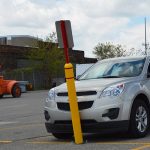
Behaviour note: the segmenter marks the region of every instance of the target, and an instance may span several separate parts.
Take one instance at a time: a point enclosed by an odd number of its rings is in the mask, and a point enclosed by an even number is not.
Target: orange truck
[[[15,80],[4,80],[3,76],[0,76],[0,98],[1,98],[6,94],[10,94],[14,97],[20,97],[21,95],[21,88],[19,86],[19,82]]]

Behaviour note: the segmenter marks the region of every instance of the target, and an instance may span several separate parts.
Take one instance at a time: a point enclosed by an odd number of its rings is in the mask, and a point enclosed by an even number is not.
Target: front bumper
[[[127,131],[129,126],[129,121],[125,120],[126,121],[118,121],[106,122],[102,122],[98,123],[100,122],[86,123],[81,123],[82,131],[84,133],[102,133],[109,132],[109,133],[113,131],[113,132],[120,131]],[[68,121],[60,123],[59,122],[55,124],[56,123],[47,123],[46,121],[45,125],[47,130],[47,132],[52,133],[73,133],[72,123],[70,121],[66,122]]]
[[[92,102],[84,98],[81,102],[81,98],[79,99],[78,106],[80,106],[82,106],[81,108],[79,107],[80,116],[81,120],[89,120],[93,119],[97,122],[101,122],[116,121],[128,120],[127,115],[126,113],[124,118],[124,116],[122,113],[123,108],[122,110],[123,105],[122,100],[118,97],[115,99],[108,99],[104,98],[99,100],[100,99],[93,100],[94,103],[93,104],[90,108],[87,108],[81,109],[83,106],[81,105],[79,105],[79,103],[82,104],[82,103],[87,102]],[[54,123],[55,121],[64,120],[71,120],[71,114],[67,107],[62,107],[66,109],[67,110],[63,110],[58,104],[61,102],[63,104],[67,104],[67,102],[62,100],[63,101],[50,101],[46,102],[45,109],[48,115],[49,113],[49,117],[50,118],[46,119],[48,123]],[[85,106],[84,107],[88,105],[83,105]],[[68,105],[69,107],[69,102]],[[111,116],[112,115],[114,116]]]
[[[115,131],[121,131],[128,130],[129,122],[129,111],[127,102],[122,99],[122,97],[103,97],[99,98],[96,94],[96,96],[79,96],[78,99],[78,106],[80,106],[79,103],[93,101],[93,105],[89,108],[87,108],[81,109],[82,107],[79,110],[81,122],[82,132],[85,133],[99,133]],[[68,101],[66,97],[62,97],[62,99],[61,100],[58,96],[56,100],[55,98],[55,101],[50,100],[46,101],[45,106],[45,112],[46,118],[45,116],[46,121],[45,125],[48,132],[53,133],[71,133],[73,132],[71,120],[71,114],[68,108],[69,107],[62,107],[66,109],[64,110],[57,104],[62,103],[68,103]]]

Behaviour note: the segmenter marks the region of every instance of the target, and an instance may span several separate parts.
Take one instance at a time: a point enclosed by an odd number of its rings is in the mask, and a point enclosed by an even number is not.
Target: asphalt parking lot
[[[78,145],[75,144],[73,138],[68,141],[55,139],[52,135],[47,133],[45,129],[44,122],[44,117],[43,113],[44,101],[47,95],[47,91],[35,91],[33,92],[23,93],[21,98],[12,98],[11,95],[0,99],[0,150],[26,150],[30,149],[30,150],[34,149],[38,150],[49,149],[57,150],[58,149],[62,150],[79,149],[93,150],[97,149],[114,150],[150,150],[150,133],[147,137],[140,139],[130,139],[127,135],[123,134],[114,133],[116,134],[94,135],[84,135],[84,144]]]

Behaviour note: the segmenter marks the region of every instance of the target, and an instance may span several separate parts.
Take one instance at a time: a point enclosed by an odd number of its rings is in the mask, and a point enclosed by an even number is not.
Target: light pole
[[[146,28],[146,16],[145,19],[145,45],[144,43],[145,49],[145,53],[147,56],[147,41]]]

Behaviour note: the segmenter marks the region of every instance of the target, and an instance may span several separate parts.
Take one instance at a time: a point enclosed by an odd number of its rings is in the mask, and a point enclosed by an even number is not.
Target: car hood
[[[95,79],[85,80],[75,81],[76,91],[85,91],[89,90],[87,91],[91,90],[100,91],[112,85],[120,83],[124,83],[133,81],[133,76],[131,79],[131,77],[129,78],[109,78]],[[65,92],[67,91],[67,87],[66,83],[64,83],[59,86],[55,87],[55,91],[58,92]],[[135,76],[134,79],[135,81]]]

